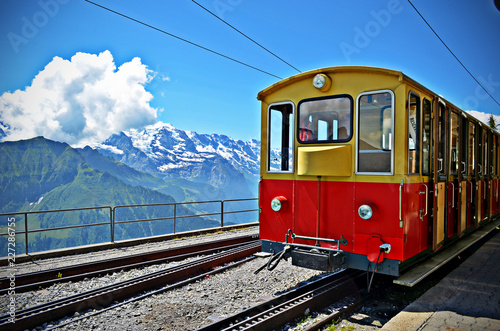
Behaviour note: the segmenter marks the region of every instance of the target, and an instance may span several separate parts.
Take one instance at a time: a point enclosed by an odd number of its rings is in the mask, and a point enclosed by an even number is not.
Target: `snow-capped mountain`
[[[113,135],[103,143],[96,147],[101,153],[112,157],[136,169],[150,173],[163,179],[171,179],[180,178],[203,183],[207,183],[224,191],[227,198],[243,198],[256,197],[258,184],[260,143],[256,140],[244,141],[236,140],[224,135],[214,134],[210,135],[176,129],[172,125],[159,122],[140,131],[132,130]]]

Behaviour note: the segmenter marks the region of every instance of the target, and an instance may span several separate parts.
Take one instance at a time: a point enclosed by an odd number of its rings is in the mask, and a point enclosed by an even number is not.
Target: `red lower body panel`
[[[422,250],[420,233],[422,225],[417,213],[418,222],[413,222],[418,229],[401,227],[399,219],[399,184],[385,183],[365,183],[306,180],[295,181],[289,180],[262,180],[260,186],[260,239],[280,242],[284,242],[289,229],[296,235],[301,236],[339,240],[345,239],[338,249],[347,252],[362,255],[374,254],[370,250],[370,239],[377,235],[383,243],[391,244],[391,252],[382,254],[384,258],[402,261],[409,256],[405,253],[405,230],[411,230],[411,240],[416,247],[409,250],[413,256]],[[271,210],[271,200],[278,196],[284,196],[287,200],[287,206],[278,212]],[[358,214],[358,208],[364,204],[369,205],[373,211],[373,216],[368,220],[362,219]],[[314,246],[318,243],[313,240],[296,239],[294,243]],[[334,244],[320,241],[321,246],[327,248],[336,248]],[[417,191],[415,204],[419,204],[418,185],[413,188]]]

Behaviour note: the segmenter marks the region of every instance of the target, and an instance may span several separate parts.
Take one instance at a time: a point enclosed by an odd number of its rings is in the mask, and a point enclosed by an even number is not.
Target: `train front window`
[[[333,142],[345,142],[351,139],[352,131],[352,97],[345,95],[324,98],[307,99],[300,102],[298,108],[298,140],[302,143]]]
[[[279,103],[279,104],[270,105],[268,113],[268,158],[267,162],[268,172],[293,172],[293,110],[294,108],[292,103]]]
[[[358,95],[358,121],[357,160],[357,173],[376,174],[393,174],[394,119],[393,114],[394,104],[393,91],[382,91],[378,92],[369,92]]]

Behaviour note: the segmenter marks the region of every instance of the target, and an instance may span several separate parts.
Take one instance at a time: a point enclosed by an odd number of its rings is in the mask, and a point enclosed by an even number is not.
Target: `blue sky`
[[[35,1],[1,0],[0,5],[0,122],[11,139],[27,138],[39,134],[75,145],[97,142],[115,131],[136,128],[159,121],[170,123],[180,129],[201,132],[226,134],[236,139],[260,138],[260,106],[256,98],[258,92],[279,79],[208,52],[100,8],[83,0],[45,0]],[[407,0],[311,1],[217,0],[197,1],[301,71],[337,65],[362,65],[383,67],[400,70],[462,108],[500,116],[500,108],[476,83],[435,36]],[[168,1],[94,0],[99,4],[282,78],[294,75],[297,71],[242,36],[189,0]],[[492,1],[451,0],[435,1],[412,0],[412,2],[459,59],[483,84],[500,103],[500,13]]]

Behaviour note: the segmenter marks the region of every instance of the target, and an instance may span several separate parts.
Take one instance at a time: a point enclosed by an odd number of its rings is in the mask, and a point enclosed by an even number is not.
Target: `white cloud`
[[[466,112],[470,115],[479,120],[485,124],[489,126],[489,120],[490,114],[477,111],[473,110],[467,110]],[[500,124],[500,116],[496,115],[493,115],[493,116],[495,120],[496,124]]]
[[[118,155],[122,155],[124,154],[123,150],[118,149],[116,146],[107,145],[103,144],[95,144],[95,145],[91,147],[98,147],[98,148],[110,151],[110,152]]]
[[[94,145],[108,138],[111,134],[130,129],[138,129],[156,122],[158,110],[149,104],[153,97],[143,86],[152,79],[153,72],[137,58],[123,64],[117,69],[112,55],[108,50],[97,55],[77,52],[69,61],[56,56],[34,79],[29,87],[12,93],[6,92],[0,96],[0,122],[7,127],[4,140],[15,140],[31,138],[40,135],[50,139],[66,142],[74,146]]]

